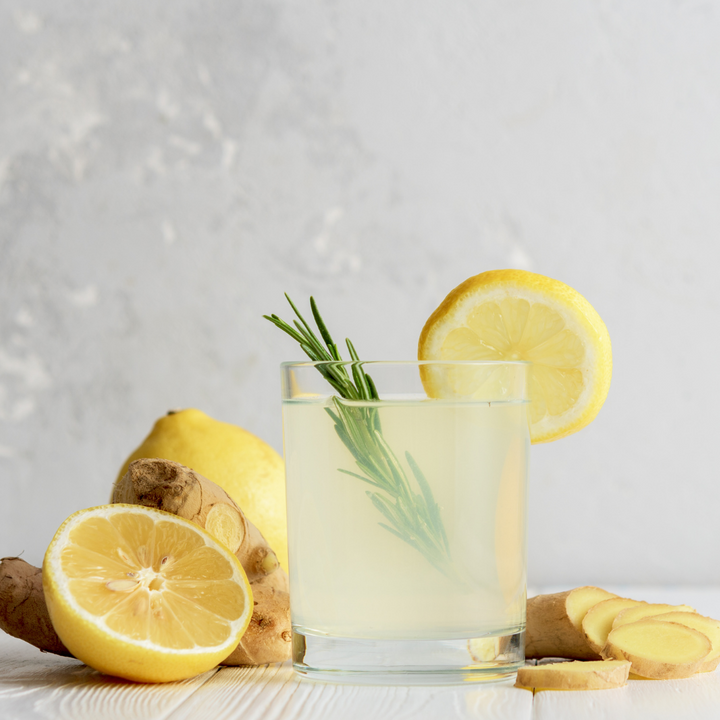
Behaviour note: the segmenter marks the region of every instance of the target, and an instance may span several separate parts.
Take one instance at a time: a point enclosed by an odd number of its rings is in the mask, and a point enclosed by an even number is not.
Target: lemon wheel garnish
[[[80,511],[71,516],[58,530],[45,555],[43,567],[43,586],[53,626],[69,650],[79,659],[99,671],[136,681],[161,682],[184,679],[211,669],[231,653],[247,628],[253,608],[252,594],[244,571],[237,558],[200,527],[168,513],[135,505],[114,504]]]
[[[611,344],[607,330],[599,315],[583,296],[565,284],[541,275],[520,270],[498,270],[483,273],[470,278],[453,290],[429,318],[420,336],[418,354],[419,360],[472,361],[507,361],[518,360],[530,362],[528,382],[531,439],[533,443],[552,441],[576,432],[594,419],[607,396],[612,372]],[[423,373],[423,381],[428,395],[436,397],[453,392],[482,398],[488,391],[488,374],[492,370],[486,370],[484,375],[466,375],[463,382],[450,390],[438,384],[430,372]]]

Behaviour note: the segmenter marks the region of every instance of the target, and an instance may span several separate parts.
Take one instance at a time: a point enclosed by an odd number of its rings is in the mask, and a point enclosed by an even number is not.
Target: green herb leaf
[[[296,341],[312,361],[324,361],[328,364],[318,366],[318,370],[340,396],[333,398],[334,409],[325,408],[333,422],[338,437],[351,454],[363,475],[344,469],[339,469],[343,474],[354,477],[375,487],[376,491],[367,491],[368,497],[387,522],[379,525],[423,554],[432,565],[448,577],[458,580],[450,556],[448,541],[438,505],[434,499],[431,487],[414,458],[406,451],[405,459],[420,493],[413,491],[409,477],[396,455],[383,436],[377,405],[350,405],[343,401],[381,401],[374,380],[365,372],[352,341],[345,339],[351,361],[349,374],[336,345],[320,313],[314,298],[310,298],[311,312],[322,341],[318,337],[287,294],[287,299],[297,318],[291,326],[276,315],[263,316]]]

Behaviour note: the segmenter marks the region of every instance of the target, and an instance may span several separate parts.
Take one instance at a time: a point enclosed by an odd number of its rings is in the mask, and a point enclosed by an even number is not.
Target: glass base
[[[336,637],[314,633],[305,628],[293,627],[293,668],[301,677],[327,682],[380,685],[436,685],[465,684],[469,682],[496,682],[511,678],[524,663],[524,631],[516,629],[508,634],[466,638],[429,640],[367,639]]]

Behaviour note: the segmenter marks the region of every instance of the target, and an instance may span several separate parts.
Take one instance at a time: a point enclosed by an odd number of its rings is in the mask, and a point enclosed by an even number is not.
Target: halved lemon
[[[473,276],[454,289],[428,319],[419,338],[418,359],[423,360],[468,361],[529,361],[530,433],[533,444],[552,441],[576,432],[594,419],[605,400],[609,389],[612,371],[611,345],[607,329],[597,312],[581,294],[563,283],[541,275],[521,270],[495,270]],[[454,388],[442,386],[431,371],[422,375],[426,391],[431,397],[442,397],[454,392],[479,398],[488,393],[489,372],[462,375],[462,383]],[[493,395],[487,399],[501,399]]]
[[[63,642],[76,657],[101,672],[141,682],[164,682],[188,678],[211,669],[232,652],[249,624],[253,607],[251,588],[237,558],[200,527],[166,512],[135,505],[114,504],[79,511],[65,521],[50,544],[43,563],[43,587],[52,623]]]

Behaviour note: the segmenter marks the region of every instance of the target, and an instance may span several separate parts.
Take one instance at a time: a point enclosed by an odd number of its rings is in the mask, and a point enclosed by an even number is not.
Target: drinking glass
[[[282,364],[283,423],[287,489],[289,564],[294,669],[303,676],[328,681],[393,684],[440,684],[503,679],[523,665],[526,594],[526,487],[529,441],[526,383],[528,362],[407,362],[295,362]],[[366,400],[339,398],[326,378],[333,373],[346,373],[350,381],[369,376],[380,399]]]

